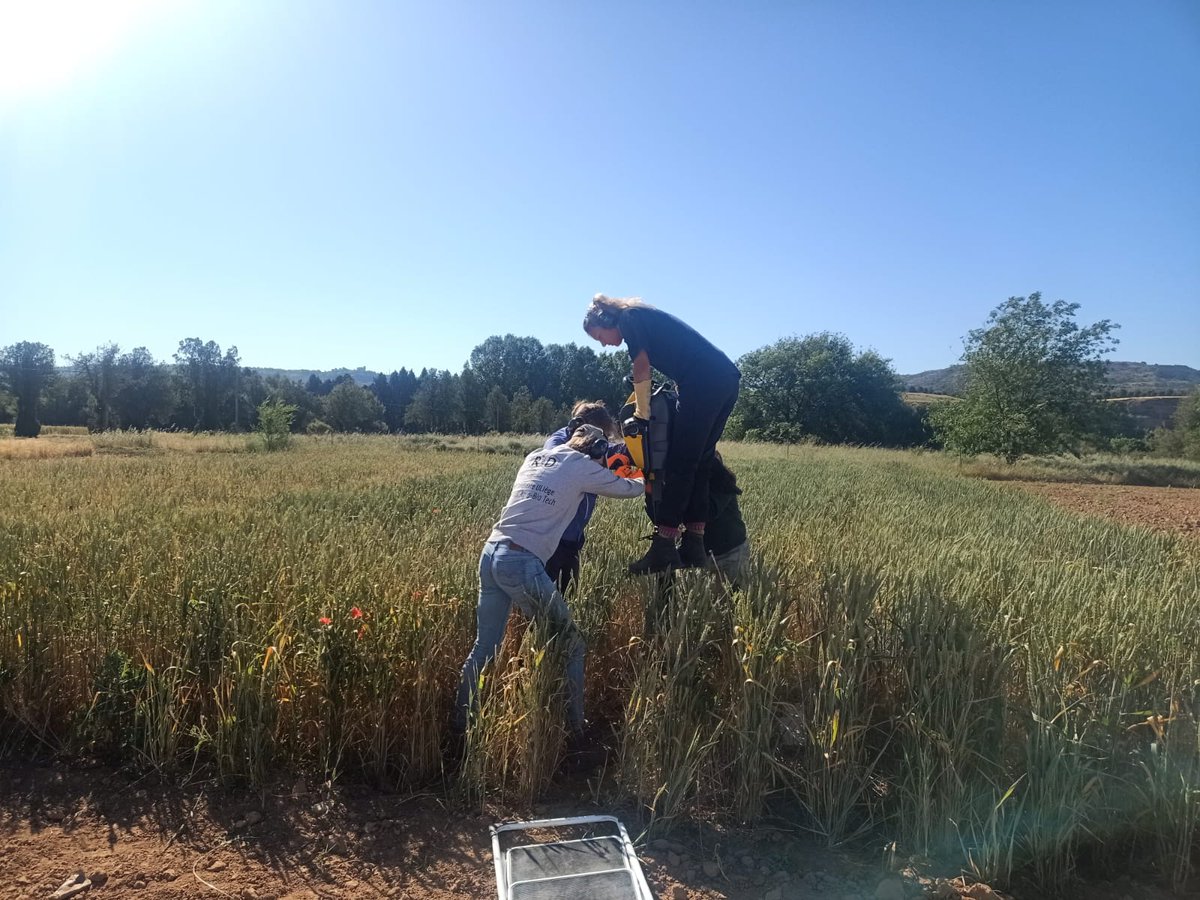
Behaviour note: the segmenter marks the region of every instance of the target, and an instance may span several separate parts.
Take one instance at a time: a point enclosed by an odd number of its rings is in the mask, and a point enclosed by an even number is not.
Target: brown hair
[[[626,309],[637,308],[653,308],[638,298],[610,298],[601,293],[595,295],[587,311],[583,324],[584,330],[589,332],[596,327],[616,329],[620,313]]]
[[[590,455],[589,451],[597,441],[606,441],[606,436],[599,427],[588,424],[583,424],[576,428],[565,445],[577,451]]]
[[[571,411],[571,419],[573,423],[577,418],[581,424],[591,424],[601,429],[606,435],[611,437],[616,435],[616,423],[603,401],[591,401],[583,400],[576,403]]]

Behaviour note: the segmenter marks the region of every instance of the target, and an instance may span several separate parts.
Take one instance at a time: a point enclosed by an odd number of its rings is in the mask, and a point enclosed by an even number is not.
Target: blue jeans
[[[487,542],[484,547],[479,566],[480,588],[477,612],[477,637],[463,668],[452,720],[454,727],[461,730],[466,727],[468,714],[479,705],[476,688],[481,669],[493,659],[504,637],[511,609],[514,604],[527,617],[548,626],[564,650],[566,659],[567,707],[568,726],[573,730],[583,729],[584,721],[584,643],[563,597],[547,574],[543,562],[529,551],[513,549],[507,542]]]

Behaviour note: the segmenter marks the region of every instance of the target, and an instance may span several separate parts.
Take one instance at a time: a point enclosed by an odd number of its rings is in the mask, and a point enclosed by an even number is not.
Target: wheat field
[[[743,590],[731,593],[704,573],[681,574],[670,593],[622,574],[646,529],[640,504],[602,501],[588,535],[583,577],[571,604],[588,643],[588,716],[612,724],[616,749],[596,791],[640,803],[653,830],[702,815],[742,823],[783,818],[832,845],[860,841],[945,860],[1001,886],[1019,874],[1050,890],[1070,882],[1079,866],[1135,872],[1182,887],[1193,871],[1200,842],[1200,557],[1193,543],[1164,534],[1071,516],[1031,496],[966,475],[936,455],[873,450],[732,445],[723,449],[741,484],[756,566]],[[558,666],[538,634],[514,621],[503,653],[485,677],[485,698],[460,775],[442,783],[440,745],[459,668],[473,638],[477,555],[533,437],[455,438],[337,437],[299,439],[288,453],[251,452],[248,439],[230,436],[68,436],[90,452],[0,456],[0,746],[8,756],[97,754],[168,774],[204,769],[229,782],[257,784],[296,769],[393,785],[440,784],[469,804],[481,797],[534,797],[548,789],[561,738]]]

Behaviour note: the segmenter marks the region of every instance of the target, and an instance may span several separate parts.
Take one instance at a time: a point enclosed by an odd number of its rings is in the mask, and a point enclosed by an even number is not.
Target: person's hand
[[[609,454],[606,460],[608,468],[618,476],[627,479],[642,478],[643,474],[640,469],[633,465],[632,459],[627,451],[623,448]]]

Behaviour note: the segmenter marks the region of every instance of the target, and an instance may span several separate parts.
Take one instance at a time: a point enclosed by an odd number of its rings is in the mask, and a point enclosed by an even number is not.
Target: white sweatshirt
[[[620,498],[631,498],[644,496],[643,480],[620,478],[602,463],[564,445],[550,449],[539,449],[529,454],[520,467],[511,494],[488,540],[492,541],[507,540],[517,544],[536,555],[545,563],[556,549],[563,533],[576,514],[582,496],[587,493]]]

